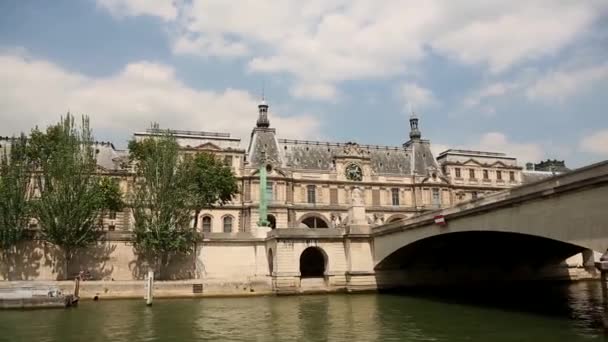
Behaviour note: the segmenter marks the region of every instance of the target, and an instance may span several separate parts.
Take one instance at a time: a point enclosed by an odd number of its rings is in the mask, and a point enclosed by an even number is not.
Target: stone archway
[[[327,262],[325,254],[320,248],[316,247],[307,247],[302,253],[300,257],[300,274],[302,278],[324,277],[326,269],[326,264]]]
[[[325,219],[318,215],[310,215],[300,220],[302,224],[309,228],[329,228],[329,224],[328,223]]]

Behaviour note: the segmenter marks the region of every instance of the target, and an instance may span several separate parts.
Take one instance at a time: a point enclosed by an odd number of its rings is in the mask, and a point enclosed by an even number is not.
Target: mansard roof
[[[279,148],[284,157],[285,167],[299,169],[326,170],[332,168],[334,157],[344,155],[346,150],[356,144],[352,143],[342,143],[283,139],[279,139]],[[411,173],[411,160],[410,151],[401,147],[373,145],[356,145],[365,159],[369,158],[373,172],[377,174],[399,174],[403,175]]]

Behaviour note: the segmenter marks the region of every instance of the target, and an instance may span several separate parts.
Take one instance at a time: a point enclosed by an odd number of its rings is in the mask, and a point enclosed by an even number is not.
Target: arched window
[[[232,232],[233,218],[230,216],[225,216],[223,219],[223,232],[226,233],[230,233]]]
[[[272,229],[275,229],[276,227],[276,219],[274,215],[268,215],[267,218],[269,223],[269,227]]]
[[[202,231],[205,232],[211,232],[212,230],[212,220],[210,216],[204,216],[202,219]]]
[[[310,228],[328,228],[328,226],[327,222],[323,219],[317,216],[311,216],[307,218],[303,220],[302,219],[302,224]]]

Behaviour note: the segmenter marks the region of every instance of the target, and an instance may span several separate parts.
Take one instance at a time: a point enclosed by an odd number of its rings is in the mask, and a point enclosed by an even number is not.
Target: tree
[[[196,228],[198,224],[198,217],[202,209],[210,207],[217,204],[222,205],[231,200],[238,191],[236,179],[231,169],[227,166],[218,158],[212,154],[208,153],[200,153],[193,157],[186,159],[190,194],[190,204],[195,212],[193,227]]]
[[[30,216],[30,204],[29,206],[32,164],[27,153],[27,138],[23,133],[20,137],[11,139],[10,144],[6,144],[0,157],[0,248],[5,263],[9,254],[12,253],[19,242],[24,239],[26,230],[28,227]]]
[[[102,177],[96,173],[97,167],[92,135],[87,117],[83,116],[81,127],[76,128],[73,116],[69,114],[57,124],[48,127],[45,133],[36,128],[32,132],[29,147],[30,155],[34,160],[38,171],[35,180],[40,191],[39,199],[33,202],[33,213],[40,223],[42,236],[48,241],[59,247],[63,253],[63,277],[67,279],[69,263],[78,249],[89,246],[97,241],[101,232],[98,218],[113,200],[121,197],[117,187],[103,187]]]
[[[162,278],[163,270],[170,262],[173,257],[179,254],[189,254],[195,250],[195,244],[199,239],[199,235],[189,227],[190,210],[188,201],[189,197],[188,164],[180,161],[178,145],[174,137],[167,132],[158,131],[158,126],[153,125],[154,131],[159,132],[156,136],[146,138],[140,141],[131,140],[129,144],[130,158],[136,165],[132,206],[135,223],[134,228],[134,244],[137,250],[148,258],[157,269],[160,278]]]

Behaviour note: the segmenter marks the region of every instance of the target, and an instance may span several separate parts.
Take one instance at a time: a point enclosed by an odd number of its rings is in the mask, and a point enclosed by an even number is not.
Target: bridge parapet
[[[434,223],[434,218],[439,215],[444,216],[447,221],[454,218],[494,209],[548,196],[552,196],[569,191],[573,191],[602,184],[608,183],[608,160],[574,170],[568,173],[557,175],[553,177],[518,187],[502,191],[470,201],[465,202],[449,208],[433,211],[409,218],[374,227],[372,231],[372,236],[379,236],[427,225]]]

